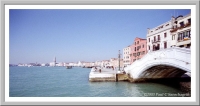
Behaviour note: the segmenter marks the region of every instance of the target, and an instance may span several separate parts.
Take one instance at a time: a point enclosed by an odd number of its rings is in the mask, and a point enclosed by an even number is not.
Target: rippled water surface
[[[89,82],[89,73],[91,69],[88,68],[74,67],[71,69],[67,69],[64,67],[10,67],[9,72],[9,96],[12,97],[130,97],[151,96],[155,96],[155,92],[157,94],[162,94],[166,93],[171,94],[178,94],[184,93],[181,91],[173,87],[167,86],[162,84],[152,83],[140,83],[118,82]]]

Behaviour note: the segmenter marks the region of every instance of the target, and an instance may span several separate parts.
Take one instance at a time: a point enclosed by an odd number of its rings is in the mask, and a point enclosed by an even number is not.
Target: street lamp
[[[120,51],[119,49],[118,59],[119,57],[119,72],[120,70],[120,54],[121,56]]]

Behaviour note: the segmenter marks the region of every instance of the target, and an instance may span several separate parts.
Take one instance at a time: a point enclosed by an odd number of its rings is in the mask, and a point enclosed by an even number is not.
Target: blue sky
[[[91,62],[99,60],[107,60],[111,58],[116,58],[118,54],[118,50],[121,50],[121,54],[124,47],[131,45],[136,37],[146,38],[147,28],[153,28],[157,26],[170,20],[172,15],[174,16],[181,15],[186,15],[190,13],[190,9],[182,9],[178,10],[170,9],[166,9],[162,10],[158,9],[154,10],[150,9],[146,10],[142,9],[132,9],[128,10],[124,9],[122,10],[118,9],[110,10],[100,10],[96,9],[92,10],[75,9],[67,10],[52,10],[41,10],[37,9],[33,10],[23,9],[11,9],[9,12],[9,61],[11,64],[26,63],[48,63],[53,61],[54,57],[56,57],[58,62],[69,62],[86,61]]]

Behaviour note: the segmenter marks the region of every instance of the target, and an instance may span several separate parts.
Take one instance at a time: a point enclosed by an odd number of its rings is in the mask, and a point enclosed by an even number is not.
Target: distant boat
[[[71,69],[73,67],[71,66],[66,66],[67,69]]]
[[[88,66],[85,68],[92,68],[92,66]]]

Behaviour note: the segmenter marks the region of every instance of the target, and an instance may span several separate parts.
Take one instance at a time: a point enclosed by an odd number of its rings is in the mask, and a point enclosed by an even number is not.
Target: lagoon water
[[[131,97],[154,96],[160,96],[155,94],[181,94],[183,93],[180,89],[162,84],[154,83],[141,83],[119,82],[89,82],[89,74],[91,70],[90,68],[73,67],[72,69],[67,69],[64,67],[10,67],[9,72],[9,96],[12,97]]]

